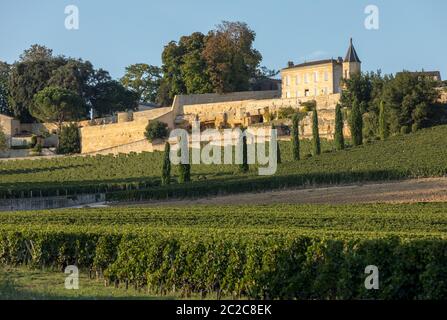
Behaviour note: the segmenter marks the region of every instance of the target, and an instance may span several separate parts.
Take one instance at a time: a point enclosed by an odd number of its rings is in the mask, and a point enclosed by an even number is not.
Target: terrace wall
[[[170,107],[151,110],[133,113],[133,120],[103,125],[85,126],[80,129],[81,139],[81,153],[114,153],[125,152],[122,150],[127,150],[136,152],[149,151],[153,148],[149,142],[144,143],[144,135],[146,127],[150,121],[160,121],[166,123],[169,128],[174,128],[173,115]],[[138,149],[131,150],[132,143],[136,143],[133,146]]]

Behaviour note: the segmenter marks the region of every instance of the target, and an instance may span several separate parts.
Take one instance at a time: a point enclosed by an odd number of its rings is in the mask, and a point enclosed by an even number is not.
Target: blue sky
[[[141,0],[114,1],[98,0],[0,0],[0,60],[11,63],[17,60],[22,51],[35,43],[43,44],[53,49],[54,53],[89,60],[97,67],[101,67],[109,71],[114,78],[123,76],[125,65],[143,62],[160,66],[163,46],[172,40],[178,40],[180,36],[199,31],[205,33],[223,20],[246,22],[257,34],[255,46],[263,55],[262,65],[275,69],[284,68],[289,60],[297,62],[343,56],[346,52],[350,37],[354,37],[354,43],[363,65],[363,70],[381,70],[386,73],[407,70],[441,70],[443,79],[447,79],[447,43],[446,39],[447,23],[447,0],[366,0],[310,0],[306,1],[294,0],[165,0],[161,1]],[[65,17],[64,8],[71,3],[79,8],[80,20],[80,30],[67,30],[64,25]],[[380,13],[379,30],[368,30],[364,27],[365,7],[370,4],[378,6]]]

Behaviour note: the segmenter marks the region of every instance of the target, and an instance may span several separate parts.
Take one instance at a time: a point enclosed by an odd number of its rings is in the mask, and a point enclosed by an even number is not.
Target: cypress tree
[[[292,123],[292,145],[293,159],[296,160],[300,160],[300,150],[299,131],[299,116],[300,115],[296,114],[293,116]]]
[[[164,159],[162,171],[162,175],[161,179],[162,185],[166,185],[170,184],[171,165],[170,158],[170,146],[169,142],[166,142],[165,146],[164,155]]]
[[[379,115],[379,131],[380,139],[383,140],[387,139],[388,137],[388,127],[386,121],[385,114],[385,110],[383,100],[380,104]]]
[[[318,116],[316,108],[314,108],[313,113],[313,118],[312,120],[313,124],[312,128],[313,136],[313,154],[314,156],[322,154],[321,153],[321,146],[319,134],[318,121]]]
[[[190,164],[180,164],[179,167],[179,175],[178,182],[181,183],[185,183],[190,182],[191,178],[190,177]]]
[[[363,141],[362,131],[363,127],[363,122],[362,115],[358,101],[355,99],[352,107],[351,114],[351,119],[350,123],[351,129],[351,134],[353,145],[356,146],[361,145]]]
[[[281,156],[280,145],[278,140],[277,147],[277,163],[280,164],[282,163]]]
[[[191,180],[190,175],[190,166],[189,161],[188,159],[188,163],[180,163],[179,165],[178,172],[179,170],[178,182],[182,184],[182,183],[186,183],[190,181]],[[179,152],[180,156],[182,154],[182,150],[180,148]],[[189,155],[188,158],[189,160]]]
[[[242,164],[239,165],[240,171],[243,173],[247,173],[249,170],[248,160],[248,156],[247,151],[248,153],[247,146],[247,139],[245,135],[244,135],[242,140],[243,144],[243,159]]]
[[[340,104],[337,104],[335,112],[335,133],[334,137],[336,149],[338,150],[342,150],[345,148],[343,132],[344,123],[343,121],[343,117]]]
[[[277,141],[277,163],[280,164],[282,162],[281,159],[280,144],[278,138]],[[275,128],[273,124],[272,126],[272,130],[276,129]]]

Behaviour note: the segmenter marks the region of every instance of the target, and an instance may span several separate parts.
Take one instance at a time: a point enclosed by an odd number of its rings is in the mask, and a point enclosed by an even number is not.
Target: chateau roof
[[[350,40],[350,45],[348,49],[348,51],[344,60],[344,62],[354,62],[361,63],[360,59],[359,58],[353,45],[352,38]]]
[[[334,59],[326,59],[324,60],[320,60],[308,62],[303,63],[288,67],[283,69],[284,70],[296,68],[311,66],[319,65],[323,64],[332,63],[338,63],[338,61]]]

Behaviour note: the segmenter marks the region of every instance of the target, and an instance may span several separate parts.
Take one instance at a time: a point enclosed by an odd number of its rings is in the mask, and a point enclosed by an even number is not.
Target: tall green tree
[[[71,123],[71,124],[63,126],[59,134],[58,139],[58,145],[57,152],[60,154],[73,154],[81,152],[81,140],[78,125],[75,123]]]
[[[373,88],[371,81],[371,77],[369,73],[353,74],[349,79],[343,79],[342,81],[344,88],[342,91],[340,102],[343,108],[351,108],[351,107],[356,99],[359,103],[364,102],[369,103],[371,100]],[[366,112],[368,110],[362,110],[362,112]]]
[[[29,49],[24,50],[24,51],[20,56],[20,61],[23,62],[29,62],[45,60],[49,60],[53,58],[53,50],[41,45],[37,44],[33,44]]]
[[[83,101],[75,92],[59,87],[48,87],[35,94],[34,101],[35,108],[32,109],[33,116],[43,122],[50,122],[55,123],[60,131],[64,122],[78,120],[85,109]]]
[[[156,102],[157,94],[161,83],[162,73],[161,68],[143,63],[139,63],[137,64],[133,64],[127,67],[125,75],[120,79],[121,84],[126,88],[136,93],[139,101],[146,103],[152,102],[152,103]]]
[[[64,64],[55,69],[47,83],[47,86],[55,86],[67,89],[77,93],[84,101],[87,106],[93,95],[92,84],[95,73],[93,66],[89,61],[84,61],[80,59],[66,59]]]
[[[207,67],[206,61],[203,55],[206,42],[206,36],[199,32],[195,32],[189,36],[184,36],[180,38],[179,45],[182,49],[184,53],[182,59],[182,64],[180,68],[181,73],[184,80],[185,88],[187,94],[194,94],[209,93],[214,91],[209,75],[206,71]]]
[[[12,115],[11,114],[11,113],[8,100],[9,98],[8,80],[10,71],[10,67],[7,63],[0,61],[0,114]]]
[[[137,99],[134,94],[112,79],[107,71],[101,69],[95,70],[90,62],[79,59],[67,58],[63,56],[53,56],[51,49],[36,44],[22,54],[21,60],[13,64],[10,69],[8,80],[9,109],[23,122],[32,122],[36,119],[32,116],[34,106],[34,95],[47,87],[61,87],[76,93],[83,102],[85,107],[80,118],[87,118],[91,108],[95,108],[97,115],[105,115],[112,112],[135,108]]]
[[[299,116],[296,112],[293,116],[292,121],[292,147],[293,159],[296,160],[300,160],[300,150],[299,131]]]
[[[161,181],[162,185],[166,185],[170,184],[171,175],[171,171],[170,152],[170,146],[169,142],[166,142],[165,144],[164,157],[162,171]]]
[[[388,127],[386,119],[385,106],[383,100],[380,104],[379,117],[379,131],[380,139],[383,140],[387,139],[389,134],[388,131]]]
[[[248,138],[244,135],[242,139],[242,164],[239,165],[239,168],[240,172],[245,173],[249,172],[248,156],[247,139]]]
[[[133,110],[137,108],[138,104],[137,102],[138,98],[136,93],[126,89],[119,82],[114,80],[108,81],[97,84],[94,88],[94,95],[91,99],[90,105],[94,112],[96,116],[103,117],[120,111]]]
[[[186,183],[191,181],[191,178],[190,173],[191,167],[189,163],[187,164],[182,164],[182,162],[179,166],[179,175],[178,182],[181,183]]]
[[[183,76],[181,71],[181,67],[184,53],[183,48],[174,41],[170,41],[164,48],[162,55],[162,64],[163,77],[161,81],[159,91],[157,95],[157,102],[165,106],[171,104],[175,95],[184,94],[186,93],[186,88]]]
[[[386,106],[390,133],[399,133],[402,127],[407,127],[411,128],[414,125],[419,128],[427,127],[436,122],[436,119],[430,118],[430,114],[433,108],[436,104],[438,94],[435,88],[437,83],[424,77],[420,77],[416,74],[408,72],[401,72],[391,79],[384,88],[383,93],[383,101]]]
[[[48,86],[48,82],[54,73],[58,68],[66,63],[66,59],[59,57],[55,58],[42,60],[27,60],[24,62],[19,62],[12,65],[8,83],[10,108],[13,112],[15,116],[23,122],[31,122],[35,120],[31,114],[34,105],[34,95],[43,89]]]
[[[355,99],[353,104],[352,107],[350,117],[350,128],[352,141],[354,146],[362,145],[363,141],[363,122],[362,115],[358,101]]]
[[[157,95],[157,101],[165,106],[171,104],[174,96],[180,94],[219,93],[250,90],[251,80],[260,76],[265,70],[259,70],[259,64],[262,59],[261,54],[253,48],[255,33],[245,23],[224,21],[215,30],[211,30],[206,36],[198,31],[190,35],[181,37],[178,42],[172,41],[165,46],[162,55],[162,64],[163,77]]]
[[[262,60],[262,55],[253,46],[256,35],[254,31],[250,29],[246,23],[223,21],[216,29],[208,32],[206,43],[203,54],[207,64],[207,72],[209,75],[215,92],[220,93],[240,91],[245,91],[249,89],[250,85],[250,80],[256,76],[260,61]]]
[[[341,105],[337,103],[335,113],[335,132],[334,136],[335,144],[337,150],[343,150],[345,147],[344,137],[343,132],[344,124],[343,115],[341,109]]]
[[[276,140],[277,146],[277,152],[276,156],[277,158],[277,162],[278,164],[282,163],[281,154],[279,139]],[[273,130],[275,130],[276,129],[274,125],[272,125],[271,128]]]
[[[318,116],[316,108],[313,111],[312,120],[313,126],[312,124],[313,142],[313,154],[314,156],[322,154],[321,153],[321,144],[320,140],[319,131]]]

